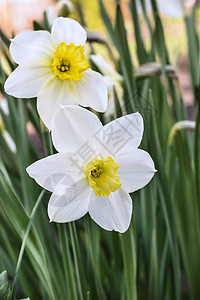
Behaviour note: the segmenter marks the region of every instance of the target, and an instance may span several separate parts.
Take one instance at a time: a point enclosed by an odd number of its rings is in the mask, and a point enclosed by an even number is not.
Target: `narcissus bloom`
[[[90,58],[97,67],[102,74],[105,80],[107,86],[108,94],[108,106],[106,111],[104,115],[104,119],[106,122],[111,120],[111,118],[116,117],[115,101],[114,90],[114,88],[116,92],[122,109],[124,107],[123,94],[123,89],[121,84],[123,80],[123,78],[101,55],[97,54],[98,55],[91,55]]]
[[[135,113],[116,119],[103,127],[96,115],[78,106],[65,106],[60,109],[56,116],[52,131],[53,144],[59,153],[37,161],[27,168],[28,174],[35,179],[37,183],[53,193],[48,204],[48,212],[50,221],[61,222],[69,222],[80,218],[88,212],[93,220],[104,229],[125,232],[128,228],[130,223],[132,212],[132,201],[129,193],[137,190],[143,187],[150,181],[154,174],[155,170],[153,161],[148,153],[138,148],[142,138],[143,132],[143,119],[139,113]]]
[[[13,59],[19,65],[14,72],[10,75],[5,84],[5,92],[16,97],[25,98],[38,97],[37,102],[37,108],[42,120],[49,129],[51,129],[55,115],[61,105],[79,104],[85,107],[92,107],[95,111],[104,112],[107,107],[107,89],[103,77],[98,73],[91,70],[85,56],[83,47],[87,38],[86,32],[79,23],[72,19],[60,17],[56,19],[53,25],[51,34],[46,31],[29,31],[21,33],[11,40],[10,51]]]

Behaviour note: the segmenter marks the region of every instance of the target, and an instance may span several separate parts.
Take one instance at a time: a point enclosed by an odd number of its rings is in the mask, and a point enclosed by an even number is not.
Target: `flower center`
[[[97,159],[89,163],[85,163],[84,169],[90,185],[94,190],[96,196],[109,196],[111,192],[113,192],[117,190],[121,185],[120,180],[120,176],[119,176],[116,171],[120,166],[116,163],[114,161],[110,155],[109,157],[108,157],[104,159]]]
[[[82,46],[75,46],[73,42],[69,45],[67,45],[63,42],[59,44],[54,53],[54,59],[52,65],[53,70],[56,76],[57,76],[61,79],[64,80],[68,79],[76,82],[83,78],[84,74],[81,73],[85,71],[89,68],[89,65],[87,59],[86,59],[84,54],[84,50]]]

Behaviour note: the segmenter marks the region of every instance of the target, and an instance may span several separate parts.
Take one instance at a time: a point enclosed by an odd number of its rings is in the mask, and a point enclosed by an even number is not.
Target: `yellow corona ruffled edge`
[[[82,46],[75,46],[73,42],[69,45],[67,45],[63,42],[59,44],[54,53],[54,59],[52,65],[53,70],[56,76],[57,76],[61,79],[64,80],[68,79],[76,82],[83,78],[84,74],[81,73],[85,71],[89,68],[89,64],[84,54],[84,50]]]
[[[84,170],[87,177],[90,185],[93,189],[95,193],[96,196],[109,196],[111,192],[113,192],[120,188],[121,185],[120,180],[120,176],[121,175],[117,174],[117,170],[120,166],[116,163],[114,162],[113,158],[110,156],[104,159],[96,159],[89,163],[85,163]]]

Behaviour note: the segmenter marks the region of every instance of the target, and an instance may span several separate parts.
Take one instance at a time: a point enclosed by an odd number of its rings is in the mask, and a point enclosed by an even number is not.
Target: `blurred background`
[[[200,238],[200,187],[200,137],[199,133],[200,115],[200,67],[199,63],[200,11],[199,0],[91,0],[0,0],[0,99],[4,97],[4,101],[0,101],[0,246],[0,270],[8,270],[9,282],[14,287],[18,286],[17,295],[24,298],[29,295],[31,299],[65,299],[146,300],[199,300]],[[105,78],[110,79],[109,103],[113,104],[112,109],[99,117],[106,123],[126,112],[138,111],[143,115],[145,126],[142,147],[150,153],[158,171],[150,185],[132,195],[134,206],[131,228],[123,235],[104,231],[86,217],[81,220],[61,226],[49,222],[46,211],[49,194],[42,202],[34,221],[38,239],[42,246],[35,255],[35,247],[30,247],[30,257],[25,253],[21,270],[19,284],[12,284],[15,275],[20,245],[24,245],[24,233],[31,219],[29,216],[41,189],[26,173],[26,167],[43,156],[53,153],[50,133],[41,123],[37,112],[36,99],[18,99],[5,94],[4,83],[16,66],[9,53],[9,39],[26,30],[49,30],[57,16],[68,16],[80,22],[87,31],[88,41],[85,45],[85,53],[93,70],[100,71]],[[100,64],[94,63],[94,54],[102,55]],[[41,264],[41,257],[48,264],[46,269]],[[34,245],[34,236],[29,236],[29,241]],[[146,2],[146,11],[139,5]],[[52,287],[55,298],[51,298],[52,291],[48,287]],[[109,70],[106,74],[106,63]],[[65,294],[73,295],[66,298]],[[150,2],[154,7],[152,12]]]
[[[166,39],[166,43],[168,47],[170,60],[174,65],[176,65],[181,87],[183,92],[183,98],[184,102],[187,107],[187,115],[188,119],[193,119],[194,113],[193,108],[190,78],[188,70],[187,49],[187,39],[186,35],[183,11],[178,6],[177,9],[170,10],[170,1],[166,1],[166,8],[161,11]],[[10,39],[21,31],[33,29],[33,20],[41,23],[44,17],[44,12],[46,12],[47,19],[50,25],[52,24],[54,19],[59,15],[59,12],[62,7],[62,1],[50,0],[0,0],[0,9],[1,13],[0,24],[0,28]],[[84,20],[86,28],[91,31],[95,31],[101,34],[106,39],[106,30],[100,15],[98,0],[88,1],[81,0],[77,1],[67,1],[69,10],[67,14],[71,17],[80,21],[80,10],[84,12]],[[129,43],[133,57],[134,55],[136,46],[134,42],[134,34],[130,12],[128,8],[128,0],[122,0],[121,5],[127,28]],[[104,1],[104,3],[110,16],[114,21],[115,0],[108,1]],[[146,44],[150,44],[150,38],[148,28],[145,28],[145,23],[141,15],[141,24]],[[183,0],[183,8],[186,14],[190,11],[195,1],[193,0]],[[165,1],[159,0],[162,5],[160,5],[162,8]],[[133,58],[137,63],[137,56]],[[101,48],[97,50],[101,52]],[[200,17],[199,19],[199,26],[200,24]]]

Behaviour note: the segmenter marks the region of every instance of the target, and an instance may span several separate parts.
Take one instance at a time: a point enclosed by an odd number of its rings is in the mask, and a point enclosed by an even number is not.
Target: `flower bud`
[[[67,17],[72,13],[74,9],[73,4],[71,1],[67,0],[62,0],[58,2],[57,5],[57,10],[58,16]]]

